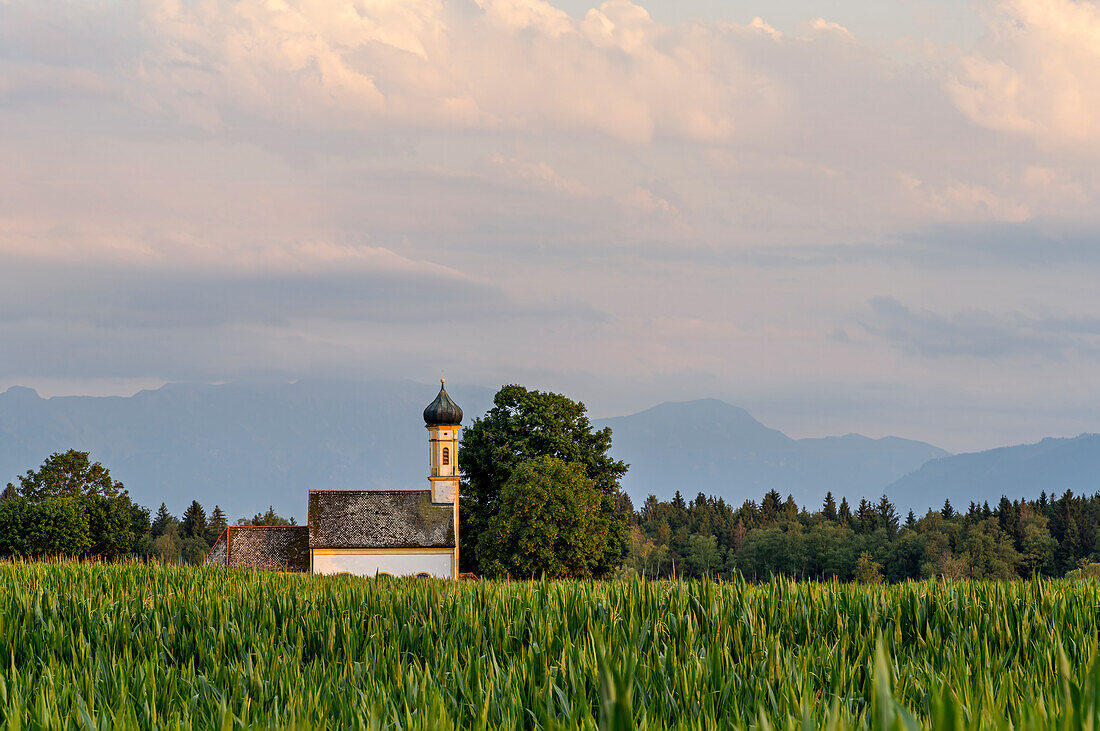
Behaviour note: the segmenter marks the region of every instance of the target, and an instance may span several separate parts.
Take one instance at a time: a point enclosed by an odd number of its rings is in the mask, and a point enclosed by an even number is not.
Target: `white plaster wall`
[[[332,574],[345,572],[356,575],[374,576],[378,573],[388,573],[394,576],[414,575],[425,572],[435,577],[444,578],[451,578],[451,553],[439,554],[313,554],[313,572],[319,574]]]

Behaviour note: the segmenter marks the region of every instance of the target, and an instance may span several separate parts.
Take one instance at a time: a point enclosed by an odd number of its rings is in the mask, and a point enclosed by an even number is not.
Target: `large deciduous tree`
[[[51,498],[61,498],[87,496],[116,497],[123,491],[123,483],[112,480],[108,470],[99,463],[90,461],[89,453],[71,449],[66,452],[51,454],[37,471],[31,470],[19,478],[19,494],[32,501],[39,501]]]
[[[599,549],[599,558],[591,568],[590,575],[604,576],[621,563],[626,534],[626,518],[616,504],[621,494],[619,481],[629,466],[609,456],[612,436],[610,429],[594,430],[588,418],[585,405],[558,394],[531,390],[514,384],[500,388],[489,412],[464,430],[459,461],[462,473],[460,512],[461,559],[463,570],[481,572],[479,544],[488,532],[502,527],[502,523],[494,520],[505,504],[502,500],[504,489],[522,464],[540,457],[549,457],[579,468],[591,483],[598,497],[597,513],[608,529],[599,533],[603,542]],[[493,537],[493,556],[498,558],[497,547],[507,544]],[[530,466],[523,474],[534,480],[539,471]],[[522,523],[527,518],[511,510],[512,520]],[[518,504],[514,494],[511,505]]]
[[[479,542],[477,549],[478,563],[486,575],[525,578],[544,576],[550,578],[590,578],[603,559],[607,546],[611,520],[605,511],[601,509],[602,497],[581,465],[543,455],[523,462],[512,473],[499,493],[497,508]]]
[[[0,530],[5,536],[0,542],[0,555],[28,556],[79,555],[111,559],[130,554],[147,555],[151,550],[146,538],[150,528],[148,511],[133,503],[121,483],[112,479],[108,469],[90,460],[87,452],[69,450],[50,455],[38,470],[31,470],[19,478],[19,487],[9,484],[4,492],[2,524]]]

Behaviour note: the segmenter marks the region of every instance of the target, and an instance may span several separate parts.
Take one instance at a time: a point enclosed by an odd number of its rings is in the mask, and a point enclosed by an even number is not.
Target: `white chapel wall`
[[[317,574],[327,574],[346,573],[365,576],[374,576],[379,573],[386,573],[396,576],[416,575],[420,573],[427,573],[434,577],[449,579],[452,575],[452,552],[445,553],[421,554],[412,553],[404,554],[387,553],[383,554],[319,554],[315,553],[313,557],[313,572]]]

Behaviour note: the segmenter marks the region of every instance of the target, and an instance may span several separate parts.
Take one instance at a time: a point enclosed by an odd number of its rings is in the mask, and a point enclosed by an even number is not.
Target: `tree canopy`
[[[113,480],[105,467],[98,462],[90,462],[89,453],[71,449],[66,452],[51,454],[37,471],[31,470],[19,478],[18,493],[29,500],[40,501],[46,499],[85,496],[117,497],[124,489],[122,483]],[[15,487],[9,483],[9,488]]]
[[[606,551],[610,526],[609,516],[601,508],[601,496],[581,465],[544,455],[522,462],[513,472],[502,488],[497,507],[477,548],[479,564],[486,575],[525,578],[544,576],[551,578],[587,578],[592,576]]]
[[[612,436],[610,429],[594,430],[588,418],[585,405],[558,394],[531,390],[515,384],[500,388],[489,412],[464,430],[461,443],[459,464],[462,474],[460,519],[462,523],[460,556],[465,570],[481,572],[478,543],[487,532],[502,524],[493,520],[504,504],[501,499],[506,485],[522,464],[540,457],[549,457],[579,468],[590,482],[598,497],[598,513],[608,526],[599,559],[590,571],[593,576],[605,575],[621,563],[626,534],[624,513],[618,506],[621,500],[620,480],[629,466],[609,456]],[[513,514],[515,520],[524,521],[523,515]],[[524,475],[534,478],[534,472],[525,470]]]

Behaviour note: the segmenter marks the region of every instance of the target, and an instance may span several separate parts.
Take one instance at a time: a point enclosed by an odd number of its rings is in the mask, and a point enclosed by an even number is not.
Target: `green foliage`
[[[208,544],[213,545],[227,526],[227,519],[223,510],[217,504],[215,507],[208,520],[205,538]]]
[[[920,582],[890,586],[774,580],[764,584],[701,582],[463,582],[367,579],[142,565],[0,564],[0,724],[7,728],[118,728],[498,729],[771,728],[875,729],[1096,728],[1100,721],[1100,583],[1038,579],[1014,582]]]
[[[182,519],[180,522],[180,528],[181,536],[186,539],[196,538],[203,539],[206,533],[207,525],[205,510],[198,501],[192,501],[185,511]]]
[[[165,503],[162,502],[154,518],[151,523],[150,530],[152,539],[157,539],[165,533],[176,528],[179,524],[179,521],[169,513]]]
[[[46,556],[84,556],[92,546],[88,513],[81,498],[49,498],[33,501],[20,497],[0,501],[0,556],[31,558]]]
[[[610,527],[608,517],[601,509],[601,496],[581,465],[546,456],[541,456],[522,463],[514,470],[504,485],[498,499],[498,507],[477,544],[478,562],[486,576],[537,577],[560,578],[564,577],[587,578],[592,576],[606,549]]]
[[[894,505],[884,496],[875,503],[863,498],[853,514],[844,497],[834,511],[835,498],[830,494],[816,513],[798,509],[790,495],[784,500],[776,490],[769,490],[758,505],[750,500],[735,508],[722,500],[700,494],[688,503],[679,492],[666,503],[649,496],[635,515],[625,563],[638,575],[642,566],[647,566],[646,576],[732,577],[738,574],[750,580],[765,580],[777,575],[798,578],[855,580],[859,555],[866,551],[889,583],[921,578],[972,579],[1010,579],[1060,575],[1086,561],[1100,560],[1100,493],[1086,497],[1066,492],[1056,500],[1020,501],[1000,500],[995,507],[972,502],[966,514],[957,514],[949,504],[918,519],[911,511],[902,525]],[[661,556],[656,564],[649,556]]]
[[[29,471],[21,478],[18,492],[10,483],[0,504],[0,556],[25,557],[60,556],[92,556],[109,560],[125,555],[147,556],[153,551],[148,538],[150,527],[148,510],[134,504],[120,482],[112,480],[108,470],[97,462],[91,463],[87,452],[70,451],[51,455],[37,471]]]
[[[281,516],[274,511],[273,506],[269,506],[269,510],[264,513],[257,513],[251,518],[242,518],[237,520],[237,525],[268,526],[291,526],[296,525],[296,520],[292,517],[288,519]]]
[[[549,457],[580,466],[594,486],[600,499],[599,510],[608,526],[605,544],[593,572],[598,576],[607,574],[621,564],[626,535],[626,523],[619,505],[621,498],[619,480],[626,473],[627,465],[610,457],[611,429],[594,430],[586,414],[585,405],[558,394],[529,390],[516,384],[502,387],[495,396],[493,409],[463,431],[459,463],[462,471],[460,553],[464,571],[480,572],[478,543],[503,505],[502,494],[513,473],[526,461],[541,457]]]
[[[855,575],[855,580],[861,584],[879,584],[883,582],[882,565],[874,561],[870,553],[865,551],[860,554],[856,564]]]
[[[88,496],[114,497],[123,491],[123,485],[110,477],[109,471],[99,463],[90,461],[88,453],[71,449],[66,452],[51,454],[37,471],[32,470],[20,477],[19,493],[28,500],[37,501],[53,498]]]
[[[150,526],[148,510],[133,503],[127,494],[124,492],[114,497],[94,495],[79,499],[88,515],[90,546],[88,554],[110,560],[126,555],[147,555],[151,548],[146,542]]]

